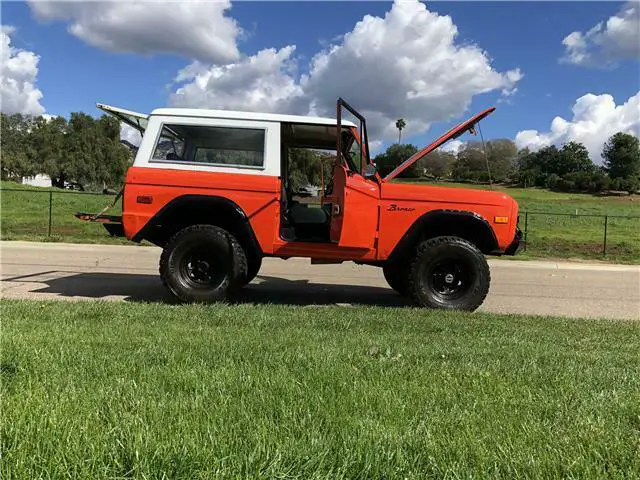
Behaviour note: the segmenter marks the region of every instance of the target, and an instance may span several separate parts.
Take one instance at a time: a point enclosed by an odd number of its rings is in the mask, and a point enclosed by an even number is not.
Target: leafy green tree
[[[450,173],[456,159],[455,155],[449,152],[437,150],[431,152],[418,162],[419,164],[418,168],[422,168],[425,170],[426,174],[431,176],[436,180],[437,180],[447,177]]]
[[[575,172],[593,172],[595,167],[589,156],[589,152],[583,144],[571,141],[563,145],[559,157],[559,164],[554,166],[555,168],[549,173],[555,173],[561,176],[568,173]]]
[[[516,156],[514,164],[517,169],[517,177],[521,185],[527,186],[543,186],[550,188],[566,190],[583,189],[587,190],[592,188],[589,183],[595,168],[584,145],[577,142],[570,142],[559,148],[553,145],[542,148],[536,152],[532,152],[527,149],[519,152]]]
[[[634,180],[640,177],[640,142],[638,138],[629,134],[618,132],[609,138],[604,145],[602,156],[604,160],[604,166],[611,179],[621,178]]]
[[[15,114],[11,115],[1,114],[0,123],[0,150],[1,160],[0,165],[1,179],[6,180],[20,181],[23,177],[33,175],[37,173],[37,169],[34,163],[34,153],[30,135],[34,119],[20,114]]]
[[[457,161],[453,170],[453,176],[457,179],[484,182],[488,181],[491,177],[491,181],[501,182],[506,180],[511,174],[514,169],[517,157],[518,151],[513,141],[506,139],[498,139],[486,142],[484,146],[481,142],[469,142],[462,147],[458,153],[457,157]]]
[[[514,169],[518,151],[514,142],[509,139],[498,139],[487,142],[487,154],[491,173],[492,181],[502,182],[506,180],[512,173]]]
[[[374,159],[376,167],[382,176],[385,176],[402,163],[413,155],[419,151],[416,146],[409,144],[393,144],[387,148],[385,152],[378,154]],[[399,177],[414,178],[421,176],[420,168],[417,162],[400,174]]]
[[[553,173],[546,177],[545,185],[547,188],[552,190],[556,188],[557,188],[561,181],[561,177],[558,175],[554,173]]]
[[[1,139],[0,146],[2,158],[1,167],[2,178],[20,181],[22,177],[42,173],[47,174],[51,179],[54,186],[64,188],[67,183],[74,183],[83,188],[89,186],[103,189],[109,186],[117,186],[121,184],[130,159],[129,149],[120,143],[120,123],[106,114],[97,119],[80,112],[73,112],[69,121],[62,117],[47,118],[1,114]]]
[[[66,171],[67,164],[66,139],[68,125],[66,120],[62,117],[56,117],[48,121],[42,117],[37,119],[31,134],[31,142],[33,146],[35,157],[34,162],[37,166],[39,173],[46,173],[51,179],[53,186],[63,188],[65,183],[69,177]]]
[[[619,177],[611,180],[611,189],[618,191],[626,191],[630,193],[637,193],[640,189],[640,179],[630,178],[623,178]]]
[[[534,151],[532,153],[528,147],[518,151],[515,160],[515,172],[514,177],[518,183],[526,188],[536,185],[538,180],[541,176],[541,168],[537,161],[537,155]]]
[[[326,186],[331,177],[336,160],[336,156],[329,153],[305,148],[291,148],[288,153],[289,169],[289,174],[293,189],[297,190],[307,185],[321,186],[323,179]]]
[[[100,163],[95,166],[96,177],[95,181],[102,185],[104,190],[109,186],[116,186],[122,184],[127,169],[130,165],[131,156],[129,148],[124,145],[120,142],[120,123],[112,117],[107,115],[104,115],[95,122],[99,140],[98,145]]]

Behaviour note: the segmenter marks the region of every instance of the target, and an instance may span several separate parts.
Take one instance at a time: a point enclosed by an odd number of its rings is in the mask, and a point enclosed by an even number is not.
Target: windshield
[[[349,146],[347,153],[343,152],[343,156],[347,163],[350,170],[354,172],[361,173],[362,157],[362,151],[359,143],[353,133],[349,131],[347,139],[344,146]]]

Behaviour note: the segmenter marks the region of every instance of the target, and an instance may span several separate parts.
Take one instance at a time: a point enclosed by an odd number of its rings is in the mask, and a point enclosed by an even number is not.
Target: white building
[[[23,177],[21,183],[25,185],[40,187],[51,187],[52,183],[51,179],[48,175],[44,174],[39,174],[29,177]]]

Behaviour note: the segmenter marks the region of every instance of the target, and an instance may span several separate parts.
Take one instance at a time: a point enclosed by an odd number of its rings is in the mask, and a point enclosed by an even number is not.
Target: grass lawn
[[[607,257],[602,256],[604,229],[604,218],[592,217],[554,216],[541,214],[528,214],[528,251],[521,256],[525,258],[580,258],[604,260],[627,263],[640,263],[640,196],[624,197],[597,197],[592,195],[558,193],[540,189],[496,188],[512,196],[518,201],[521,211],[538,212],[634,216],[639,218],[608,218]],[[49,189],[27,187],[10,182],[2,182],[0,191],[1,239],[6,240],[26,240],[124,244],[128,243],[125,239],[110,237],[101,225],[81,221],[72,216],[79,211],[92,213],[98,212],[113,200],[113,195],[70,194],[54,188],[52,216],[52,237],[47,237],[48,225]],[[484,188],[488,187],[446,183],[451,187]],[[3,190],[9,188],[21,188],[29,191],[16,192]],[[120,214],[121,201],[110,213]],[[521,227],[524,228],[524,219],[521,215]]]
[[[1,372],[2,384],[1,461],[4,479],[45,478],[298,478],[303,479],[376,478],[640,478],[640,323],[434,312],[414,309],[250,305],[205,307],[97,302],[43,302],[2,300]]]
[[[74,216],[75,212],[97,213],[114,200],[115,195],[90,194],[52,188],[31,187],[10,182],[2,181],[0,191],[1,240],[62,241],[76,243],[100,243],[123,244],[130,243],[125,240],[109,236],[106,230],[100,225],[81,221]],[[53,191],[52,202],[52,220],[51,237],[48,236],[49,212],[49,191]],[[121,214],[121,203],[120,201],[107,213],[117,215]],[[5,189],[19,189],[23,191],[9,191]]]

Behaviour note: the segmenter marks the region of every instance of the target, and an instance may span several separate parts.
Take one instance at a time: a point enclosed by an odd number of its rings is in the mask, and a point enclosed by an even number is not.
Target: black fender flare
[[[237,238],[249,254],[252,248],[257,255],[263,255],[262,250],[251,225],[248,216],[240,206],[228,198],[213,195],[187,194],[173,199],[156,212],[154,216],[135,235],[132,240],[138,242],[142,241],[149,232],[155,228],[161,226],[179,211],[187,213],[193,212],[194,218],[205,223],[210,222],[216,225],[216,216],[215,212],[221,209],[231,218],[235,227],[239,229],[238,233],[243,238]]]
[[[464,210],[444,209],[439,209],[427,212],[414,221],[397,243],[388,258],[391,262],[398,258],[411,247],[417,244],[424,237],[423,233],[427,233],[427,238],[442,235],[447,235],[455,234],[474,242],[483,253],[492,254],[499,253],[499,245],[494,230],[486,219],[474,212]],[[430,236],[430,232],[435,233]]]

